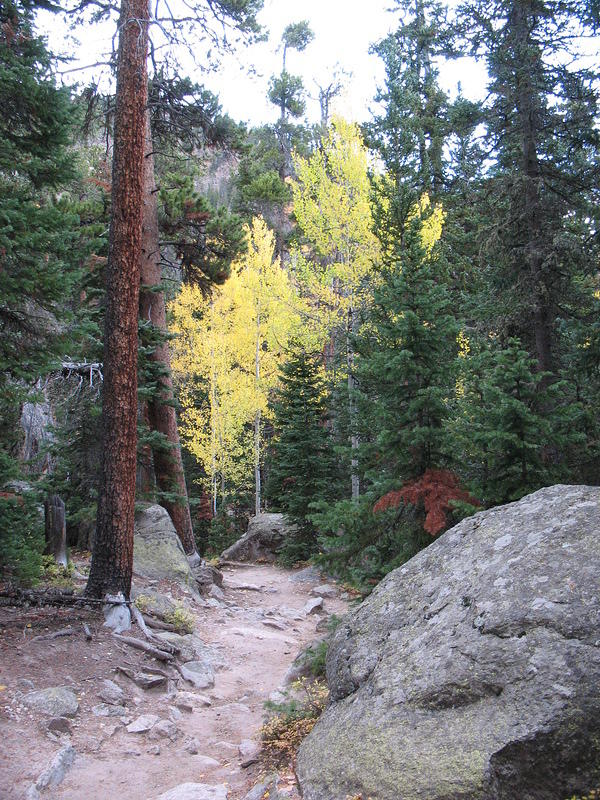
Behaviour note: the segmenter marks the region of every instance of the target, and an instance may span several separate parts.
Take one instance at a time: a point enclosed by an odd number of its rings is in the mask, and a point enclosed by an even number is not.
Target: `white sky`
[[[190,71],[190,77],[218,94],[224,110],[237,120],[255,125],[276,120],[277,111],[266,99],[269,77],[281,71],[281,52],[277,52],[282,32],[286,25],[307,19],[316,37],[304,52],[288,51],[287,70],[302,77],[308,94],[307,117],[311,123],[319,119],[316,82],[327,86],[337,64],[352,76],[344,80],[346,88],[332,109],[349,119],[360,121],[368,119],[377,85],[383,83],[383,72],[380,59],[368,52],[370,46],[398,26],[397,14],[388,12],[390,0],[305,0],[300,4],[295,0],[265,0],[259,20],[269,30],[269,41],[242,50],[235,56],[223,56],[219,72],[206,74]],[[87,31],[78,30],[80,45],[70,40],[57,19],[43,13],[39,18],[39,31],[47,34],[52,51],[76,54],[78,60],[71,67],[101,60],[103,52],[110,51],[114,25],[95,26]],[[482,97],[485,89],[485,74],[482,68],[466,58],[458,62],[444,64],[440,70],[440,82],[452,95],[459,80],[466,97]],[[66,80],[84,82],[99,73],[97,69],[90,72],[75,72],[65,76]],[[250,67],[256,69],[256,74],[249,74]]]

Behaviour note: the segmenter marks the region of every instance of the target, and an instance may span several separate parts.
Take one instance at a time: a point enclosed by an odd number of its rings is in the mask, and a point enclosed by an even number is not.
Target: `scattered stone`
[[[284,514],[265,513],[254,516],[250,519],[247,531],[238,541],[222,553],[221,561],[237,561],[242,562],[263,560],[274,561],[286,538],[294,528],[286,520]]]
[[[137,607],[145,614],[159,618],[163,620],[175,612],[177,605],[171,598],[150,588],[147,587],[141,590],[132,590],[132,596],[135,600]]]
[[[238,746],[232,743],[225,741],[220,741],[215,743],[215,747],[226,751],[230,753],[234,753],[238,752]]]
[[[142,754],[141,750],[137,748],[131,748],[131,747],[124,750],[124,755],[134,757],[140,757]]]
[[[198,588],[202,595],[212,594],[212,596],[221,599],[212,593],[212,589],[219,589],[223,584],[223,576],[220,570],[204,561],[193,568],[193,572]]]
[[[180,721],[183,717],[182,713],[176,706],[171,706],[169,709],[169,716],[172,721],[176,722]]]
[[[238,747],[239,754],[241,758],[240,765],[245,768],[257,762],[260,754],[260,748],[253,740],[243,740]]]
[[[17,679],[17,686],[20,691],[25,692],[31,691],[35,690],[35,686],[32,680],[22,678]]]
[[[277,792],[278,775],[276,774],[268,777],[262,782],[253,787],[245,796],[242,800],[263,800],[266,796],[270,800],[277,800],[280,796]]]
[[[318,633],[325,633],[329,632],[330,628],[331,620],[331,615],[325,615],[318,621],[315,630]]]
[[[211,700],[205,695],[182,691],[177,693],[173,701],[175,706],[182,711],[192,712],[196,706],[200,705],[203,706],[208,707],[212,705]]]
[[[173,741],[180,735],[180,733],[175,723],[170,720],[161,720],[153,725],[150,732],[151,739],[162,739],[166,738]]]
[[[168,684],[168,676],[151,673],[139,672],[135,672],[127,667],[119,666],[118,670],[125,675],[139,687],[145,690],[153,689],[165,686]],[[138,698],[133,698],[134,703],[139,704]]]
[[[22,697],[23,701],[27,706],[35,711],[49,716],[56,717],[62,716],[67,717],[72,717],[77,713],[79,706],[77,698],[73,690],[66,687],[52,687],[41,690],[27,693]]]
[[[105,620],[104,627],[107,627],[115,633],[120,634],[131,628],[131,614],[124,597],[121,592],[116,595],[112,595],[106,594],[105,599],[106,603],[103,607],[103,612]]]
[[[218,600],[222,600],[225,598],[225,594],[223,590],[218,586],[213,584],[210,588],[208,594],[209,596]]]
[[[193,595],[197,596],[196,580],[167,510],[158,505],[147,505],[136,512],[135,519],[133,571],[138,575],[149,579],[166,580],[176,584]]]
[[[274,690],[269,696],[269,701],[274,704],[279,705],[283,704],[287,699],[285,694],[278,690]]]
[[[216,608],[222,608],[222,603],[217,600],[216,598],[212,597],[208,597],[205,602],[207,606],[207,607]]]
[[[37,800],[41,797],[40,792],[48,788],[55,787],[61,783],[67,771],[74,762],[76,753],[75,749],[70,745],[65,745],[55,756],[49,765],[38,777],[34,784],[30,786],[26,794],[26,800]]]
[[[99,698],[105,703],[113,705],[123,705],[125,701],[125,696],[123,690],[114,682],[108,679],[103,681],[103,687],[99,693]]]
[[[139,717],[126,727],[129,733],[144,733],[149,731],[159,721],[159,717],[153,714],[146,714]]]
[[[65,734],[70,735],[72,731],[71,722],[67,718],[63,717],[55,717],[47,721],[46,728],[50,733]]]
[[[122,717],[127,715],[127,710],[122,706],[110,705],[106,703],[102,703],[94,706],[92,709],[93,716],[104,717]]]
[[[338,593],[336,588],[329,584],[322,584],[311,589],[310,594],[315,597],[332,598],[336,597]]]
[[[308,600],[303,609],[304,614],[308,615],[313,614],[319,611],[323,608],[323,597],[317,597],[311,600]]]
[[[321,574],[317,568],[311,566],[302,569],[296,572],[289,577],[289,580],[293,582],[310,582],[317,581],[321,579]]]
[[[149,747],[146,752],[150,755],[160,756],[161,752],[160,746],[158,745],[154,745],[150,747]]]
[[[200,746],[197,739],[192,737],[185,740],[183,750],[193,755],[198,755]]]
[[[286,630],[287,626],[283,623],[273,619],[265,619],[267,620],[262,620],[262,624],[268,627],[274,628],[280,630]]]
[[[210,757],[200,754],[194,760],[194,766],[201,770],[206,770],[218,768],[221,766],[218,761]]]
[[[214,686],[214,673],[211,665],[205,661],[190,661],[180,667],[182,677],[190,682],[198,689],[206,689]]]
[[[224,784],[213,786],[205,784],[193,783],[185,783],[179,785],[160,795],[154,800],[227,800],[228,795],[227,788]]]
[[[226,588],[233,590],[238,590],[259,592],[263,592],[263,587],[258,585],[249,583],[241,582],[237,582],[233,583],[227,583]]]
[[[304,800],[317,800],[375,794],[378,800],[464,798],[540,798],[556,800],[583,794],[600,783],[600,670],[598,622],[600,615],[600,571],[598,567],[598,532],[600,528],[600,488],[580,486],[552,486],[510,504],[475,514],[442,535],[407,563],[388,574],[361,605],[347,616],[332,637],[326,664],[331,702],[299,749],[296,771]]]

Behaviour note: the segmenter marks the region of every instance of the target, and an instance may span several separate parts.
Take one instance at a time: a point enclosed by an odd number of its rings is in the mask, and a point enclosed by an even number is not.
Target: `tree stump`
[[[67,566],[66,536],[65,505],[61,498],[57,495],[47,497],[44,505],[45,511],[45,537],[46,543],[45,554],[52,555],[57,563],[65,567]]]

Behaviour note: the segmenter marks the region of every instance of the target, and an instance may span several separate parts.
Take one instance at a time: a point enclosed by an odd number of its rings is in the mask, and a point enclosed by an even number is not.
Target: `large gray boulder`
[[[539,491],[515,503],[483,512],[460,523],[379,584],[370,597],[337,628],[328,654],[327,673],[332,702],[299,750],[297,770],[304,800],[340,800],[356,796],[393,800],[559,800],[600,785],[600,488],[556,485]]]
[[[221,560],[242,561],[256,561],[261,560],[274,561],[285,539],[293,528],[282,513],[262,513],[251,518],[246,533],[235,543],[222,553]]]
[[[182,545],[167,511],[159,505],[147,505],[136,512],[135,519],[133,570],[135,574],[149,579],[170,581],[179,585],[196,595],[197,591],[195,579]]]

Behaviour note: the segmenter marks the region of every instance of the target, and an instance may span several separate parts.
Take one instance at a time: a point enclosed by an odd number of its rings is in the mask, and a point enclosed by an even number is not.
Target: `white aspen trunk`
[[[254,422],[254,462],[255,484],[255,514],[259,515],[261,511],[261,486],[260,463],[260,433],[261,411],[259,407],[256,411]],[[260,326],[261,322],[260,307],[260,299],[257,304],[257,315],[255,351],[255,381],[256,397],[258,397],[258,391],[260,379]]]
[[[356,405],[354,397],[355,384],[354,373],[354,352],[351,337],[355,331],[355,311],[352,303],[351,303],[348,316],[348,329],[346,341],[347,349],[348,391],[349,396],[348,400],[349,420],[351,431],[350,441],[351,445],[351,496],[353,500],[358,499],[360,492],[360,481],[358,473],[358,461],[357,452],[359,444],[359,439],[354,430],[356,419]]]

